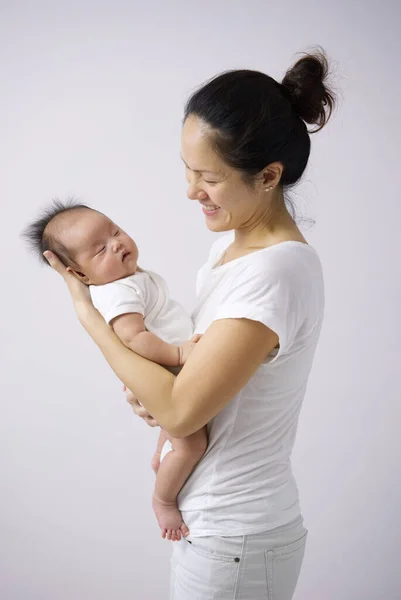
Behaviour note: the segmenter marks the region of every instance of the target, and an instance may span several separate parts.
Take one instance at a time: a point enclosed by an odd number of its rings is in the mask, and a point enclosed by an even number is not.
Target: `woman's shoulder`
[[[321,271],[321,264],[317,251],[311,246],[303,242],[292,240],[288,240],[269,246],[254,251],[223,264],[219,269],[234,272],[238,275],[243,272],[253,273],[256,277],[259,273],[261,277],[275,276],[283,277],[287,273],[292,276],[301,271]],[[209,264],[215,265],[233,240],[233,235],[225,235],[220,238],[213,245],[209,257]]]
[[[323,271],[317,251],[311,246],[302,242],[288,241],[257,251],[250,256],[249,260],[245,260],[242,265],[238,263],[238,280],[246,277],[248,286],[252,288],[260,288],[261,292],[266,288],[277,285],[283,292],[287,290],[288,294],[308,294],[308,290],[313,294],[312,290],[323,288]]]
[[[241,284],[253,288],[262,287],[280,282],[283,286],[287,281],[290,288],[303,287],[313,281],[321,281],[323,276],[321,264],[317,251],[311,246],[306,243],[294,240],[287,240],[274,245],[263,248],[237,258],[222,265],[215,266],[234,239],[234,232],[230,232],[219,237],[212,245],[207,262],[201,268],[198,279],[207,276],[220,281],[221,285]]]
[[[321,266],[319,257],[315,248],[306,243],[293,240],[288,240],[262,249],[249,255],[249,263],[258,269],[266,269],[272,271],[278,270],[281,271],[297,271],[301,265],[320,269]]]

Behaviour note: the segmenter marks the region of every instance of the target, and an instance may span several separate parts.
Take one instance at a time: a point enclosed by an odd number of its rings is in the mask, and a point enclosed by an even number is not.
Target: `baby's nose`
[[[117,240],[115,240],[113,246],[113,250],[114,252],[118,252],[122,247],[122,245],[121,241]]]

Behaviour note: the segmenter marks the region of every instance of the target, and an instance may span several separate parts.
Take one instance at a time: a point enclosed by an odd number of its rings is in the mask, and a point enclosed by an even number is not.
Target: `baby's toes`
[[[181,527],[180,525],[180,530],[183,536],[186,537],[190,534],[189,530],[185,523],[182,523]]]

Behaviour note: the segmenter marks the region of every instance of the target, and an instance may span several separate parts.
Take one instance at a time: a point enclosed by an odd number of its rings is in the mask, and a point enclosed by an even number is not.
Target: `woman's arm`
[[[176,380],[173,391],[173,406],[178,406],[175,424],[178,430],[178,437],[189,435],[207,423],[223,409],[246,384],[257,369],[278,343],[278,336],[260,322],[246,319],[225,319],[213,322],[198,343]],[[146,406],[152,414],[152,406]]]
[[[76,312],[82,324],[100,349],[109,365],[124,384],[134,393],[149,412],[171,436],[179,438],[188,436],[201,428],[223,409],[244,386],[264,359],[278,344],[278,336],[260,322],[244,319],[226,319],[214,322],[196,345],[183,368],[177,377],[162,367],[134,353],[125,347],[92,304],[86,287],[67,271],[60,261],[51,253],[45,252],[50,263],[63,277],[72,296]]]
[[[185,437],[197,431],[207,423],[242,389],[261,363],[278,343],[277,335],[260,322],[243,319],[226,319],[214,322],[208,329],[197,344],[177,378],[162,367],[132,352],[124,346],[98,313],[91,313],[82,323],[103,354],[106,360],[118,377],[136,396],[153,417],[174,437]]]

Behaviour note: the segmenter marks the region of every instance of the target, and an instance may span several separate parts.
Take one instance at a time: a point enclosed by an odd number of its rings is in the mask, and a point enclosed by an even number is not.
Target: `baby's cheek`
[[[120,275],[122,268],[121,263],[115,262],[117,261],[112,261],[110,265],[108,265],[107,274],[109,278]]]
[[[99,265],[99,275],[102,279],[104,281],[107,283],[113,280],[114,277],[116,273],[116,268],[117,264],[113,261],[108,260],[104,261],[102,265]]]

